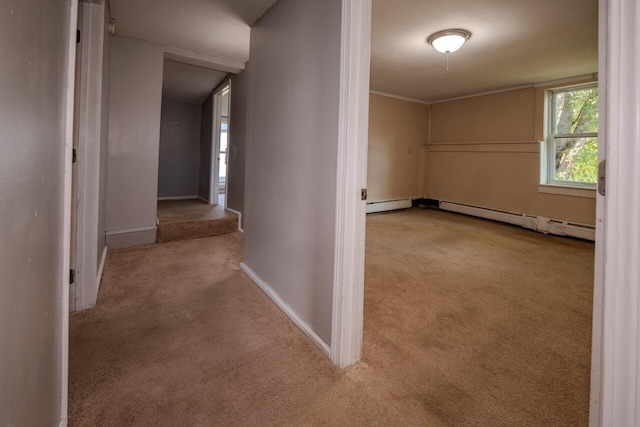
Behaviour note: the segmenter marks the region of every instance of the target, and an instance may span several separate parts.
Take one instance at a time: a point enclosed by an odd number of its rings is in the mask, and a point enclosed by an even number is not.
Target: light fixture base
[[[456,51],[472,36],[470,31],[462,29],[447,29],[432,34],[427,38],[427,42],[433,46],[438,51],[442,53],[451,53]]]

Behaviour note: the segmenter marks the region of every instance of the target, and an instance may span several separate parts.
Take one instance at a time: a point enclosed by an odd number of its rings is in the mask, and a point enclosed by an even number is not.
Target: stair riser
[[[164,243],[174,241],[210,237],[235,232],[238,228],[238,219],[232,219],[184,222],[180,223],[159,224],[157,232],[157,243]]]

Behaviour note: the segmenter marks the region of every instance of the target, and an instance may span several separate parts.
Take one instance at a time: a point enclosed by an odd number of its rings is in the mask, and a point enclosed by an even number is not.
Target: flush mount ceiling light
[[[427,37],[427,42],[433,46],[439,52],[447,54],[454,52],[461,48],[462,46],[471,36],[471,32],[461,29],[450,29],[439,31]]]

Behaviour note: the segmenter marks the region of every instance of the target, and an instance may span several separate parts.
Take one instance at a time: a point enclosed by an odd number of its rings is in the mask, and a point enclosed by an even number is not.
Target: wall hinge
[[[361,190],[361,199],[362,201],[366,201],[367,199],[367,189],[365,188]]]
[[[72,163],[76,163],[77,161],[77,151],[74,147],[72,150]]]
[[[75,281],[75,273],[76,273],[74,269],[70,269],[69,280],[69,284],[73,284]]]
[[[79,29],[77,29],[76,36],[76,44],[79,44],[81,41],[81,30]]]
[[[607,195],[606,194],[606,160],[604,160],[599,163],[598,168],[598,181],[597,185],[598,193],[603,196]]]

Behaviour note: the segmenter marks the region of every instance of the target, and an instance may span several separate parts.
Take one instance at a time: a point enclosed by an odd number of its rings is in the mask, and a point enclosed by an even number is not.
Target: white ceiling
[[[163,76],[162,101],[176,102],[190,104],[202,104],[216,87],[220,84],[228,73],[166,60],[164,62]]]
[[[371,79],[371,90],[430,102],[455,97],[597,72],[597,0],[373,0]],[[243,62],[249,60],[250,26],[274,4],[277,0],[111,0],[111,10],[119,34],[151,41],[214,57]],[[472,32],[472,37],[461,49],[450,56],[450,70],[446,71],[446,58],[427,44],[426,39],[431,33],[448,28],[463,28]]]
[[[598,0],[373,0],[371,78],[371,90],[430,102],[455,97],[597,72],[597,39],[598,27],[597,16]],[[446,72],[446,57],[427,44],[426,39],[431,33],[448,28],[461,28],[471,31],[472,36],[460,50],[450,55],[450,69]]]
[[[246,62],[249,56],[250,26],[274,4],[277,0],[111,0],[111,15],[116,21],[116,30],[117,34],[146,40],[214,57],[242,62]]]
[[[277,0],[110,0],[112,18],[116,21],[116,34],[146,40],[213,58],[242,63],[249,59],[250,33],[250,26],[274,4]],[[166,60],[164,66],[163,89],[163,100],[182,103],[201,104],[225,76],[226,72],[213,70]]]

